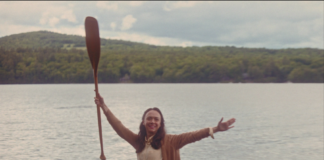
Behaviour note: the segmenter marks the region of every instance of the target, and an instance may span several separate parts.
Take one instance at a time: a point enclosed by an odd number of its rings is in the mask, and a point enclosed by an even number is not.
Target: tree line
[[[102,51],[98,71],[98,79],[99,83],[118,83],[122,82],[145,83],[224,83],[232,82],[236,83],[240,82],[245,83],[252,82],[263,83],[274,82],[280,83],[285,82],[308,83],[323,83],[324,61],[323,50],[306,48],[302,49],[287,49],[273,50],[261,48],[257,49],[229,47],[217,47],[207,46],[205,47],[189,47],[185,48],[179,47],[135,48],[130,49],[126,47],[107,48]],[[25,48],[7,49],[0,47],[0,84],[23,84],[46,83],[93,83],[93,74],[91,65],[86,51],[78,49],[63,49],[59,47],[36,48]]]

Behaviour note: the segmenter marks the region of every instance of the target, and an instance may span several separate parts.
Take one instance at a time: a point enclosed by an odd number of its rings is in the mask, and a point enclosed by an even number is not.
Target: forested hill
[[[85,37],[74,35],[69,35],[46,31],[37,31],[35,32],[31,32],[16,34],[8,36],[2,37],[0,39],[0,47],[7,49],[26,48],[44,48],[48,47],[52,48],[73,49],[71,48],[80,49],[86,49],[85,42]],[[120,40],[115,40],[105,39],[101,38],[101,43],[102,49],[107,49],[112,46],[114,46],[116,50],[120,47],[133,47],[148,48],[153,46],[142,43],[139,43]]]
[[[101,39],[101,55],[98,72],[98,79],[100,83],[118,83],[122,82],[145,83],[197,83],[240,82],[245,83],[249,82],[267,83],[272,82],[279,83],[286,82],[309,83],[323,83],[324,69],[324,56],[323,49],[302,48],[298,49],[280,49],[250,48],[239,48],[232,46],[218,47],[220,46],[187,47],[157,46],[140,43],[118,40]],[[45,31],[39,31],[12,35],[0,38],[0,84],[37,83],[93,83],[93,75],[91,65],[87,53],[85,45],[85,37],[61,34]]]

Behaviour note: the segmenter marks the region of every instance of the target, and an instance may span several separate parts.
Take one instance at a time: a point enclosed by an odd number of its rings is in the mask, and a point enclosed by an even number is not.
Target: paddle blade
[[[86,41],[87,51],[88,51],[88,55],[90,59],[95,76],[96,75],[100,57],[100,43],[99,30],[98,23],[96,19],[92,17],[86,17],[85,22]]]

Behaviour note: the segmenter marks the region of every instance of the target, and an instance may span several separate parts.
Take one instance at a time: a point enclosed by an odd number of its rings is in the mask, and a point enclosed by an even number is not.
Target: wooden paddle
[[[100,56],[100,43],[99,30],[98,23],[96,19],[92,17],[86,17],[85,22],[86,39],[86,43],[88,54],[89,57],[92,65],[95,83],[95,87],[96,97],[99,98],[98,86],[98,82],[97,73]],[[103,148],[102,135],[101,120],[100,111],[100,107],[101,106],[97,105],[98,125],[99,129],[99,133],[101,149],[101,153],[100,158],[101,160],[105,160],[106,158],[104,155]]]

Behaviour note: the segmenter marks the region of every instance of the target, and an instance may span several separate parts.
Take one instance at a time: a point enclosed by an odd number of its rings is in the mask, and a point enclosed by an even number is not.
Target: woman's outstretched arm
[[[103,111],[106,116],[108,121],[112,127],[120,137],[127,141],[129,143],[136,149],[137,149],[138,145],[137,143],[138,135],[135,134],[130,130],[124,126],[121,122],[110,110],[104,102],[103,98],[99,95],[99,99],[95,97],[95,103],[101,107]]]
[[[173,142],[171,142],[175,147],[179,149],[181,148],[187,144],[195,142],[207,137],[210,136],[213,138],[213,133],[229,130],[235,126],[230,126],[235,122],[235,118],[233,118],[225,122],[222,122],[223,118],[219,121],[218,126],[210,128],[206,128],[199,130],[191,132],[184,133],[177,135],[172,135],[172,139],[169,139]]]

